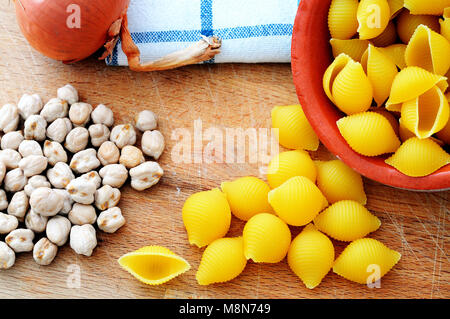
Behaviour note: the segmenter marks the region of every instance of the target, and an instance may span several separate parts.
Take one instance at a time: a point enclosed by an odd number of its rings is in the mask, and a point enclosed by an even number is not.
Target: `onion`
[[[215,37],[204,37],[198,42],[187,48],[168,55],[158,60],[142,64],[140,60],[140,51],[133,41],[128,28],[127,10],[130,0],[15,0],[15,4],[17,20],[22,32],[32,47],[47,57],[67,63],[77,62],[90,56],[104,46],[105,52],[100,59],[104,59],[111,54],[120,36],[122,40],[122,48],[128,59],[129,67],[136,71],[146,71],[165,70],[209,60],[220,52],[221,40]]]
[[[28,41],[36,50],[53,59],[69,63],[81,60],[90,56],[112,39],[109,33],[110,28],[116,21],[120,21],[126,13],[130,0],[16,0],[15,3],[17,20],[22,32]],[[76,9],[75,5],[79,7],[80,28],[76,27]]]

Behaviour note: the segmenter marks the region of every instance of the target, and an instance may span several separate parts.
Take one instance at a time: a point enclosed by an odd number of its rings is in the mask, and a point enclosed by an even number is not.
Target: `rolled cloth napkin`
[[[299,0],[131,0],[128,12],[128,23],[132,38],[141,52],[141,61],[145,62],[155,60],[173,52],[183,49],[200,40],[202,36],[218,36],[222,41],[221,53],[208,62],[222,63],[235,62],[249,63],[272,62],[290,62],[291,34]],[[119,41],[112,54],[106,61],[109,66],[128,66],[127,58],[123,52]]]

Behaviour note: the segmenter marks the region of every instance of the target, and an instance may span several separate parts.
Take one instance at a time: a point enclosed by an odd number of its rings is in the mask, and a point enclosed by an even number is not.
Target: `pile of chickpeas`
[[[32,252],[34,260],[40,265],[49,265],[57,255],[58,248],[69,242],[72,249],[78,254],[90,256],[97,245],[96,228],[107,233],[114,233],[126,223],[118,204],[121,197],[120,189],[130,176],[132,188],[141,191],[149,188],[158,183],[164,172],[157,162],[165,147],[164,136],[157,129],[157,116],[149,110],[142,111],[136,116],[134,124],[123,124],[114,126],[114,115],[111,109],[102,104],[94,108],[88,103],[79,102],[78,91],[69,84],[57,90],[57,97],[48,101],[45,105],[39,95],[24,94],[18,104],[5,104],[0,109],[0,130],[2,134],[0,142],[0,248],[0,269],[9,269],[15,264],[15,253]],[[135,128],[142,132],[141,149],[135,146],[137,135]]]

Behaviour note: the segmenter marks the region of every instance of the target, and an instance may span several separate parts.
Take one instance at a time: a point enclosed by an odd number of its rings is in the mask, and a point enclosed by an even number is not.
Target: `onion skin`
[[[111,25],[116,21],[123,18],[126,14],[128,6],[130,0],[15,0],[16,13],[17,21],[25,37],[32,47],[44,55],[53,59],[69,63],[78,61],[87,58],[105,45],[105,43],[111,40],[108,34]],[[76,4],[80,7],[81,17],[81,28],[69,28],[67,25],[67,20],[72,13],[71,11],[67,12],[68,5]]]

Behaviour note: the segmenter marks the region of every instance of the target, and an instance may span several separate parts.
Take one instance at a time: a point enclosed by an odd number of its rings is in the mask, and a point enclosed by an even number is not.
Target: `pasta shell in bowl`
[[[445,163],[445,155],[449,149],[444,138],[448,135],[445,102],[440,106],[434,105],[431,116],[421,116],[415,123],[421,123],[420,118],[434,123],[426,125],[430,131],[425,134],[418,137],[410,124],[403,117],[400,133],[398,129],[388,129],[391,125],[377,116],[369,115],[375,107],[392,113],[398,124],[404,104],[421,98],[424,94],[433,89],[439,99],[432,99],[442,101],[442,94],[448,94],[447,60],[438,51],[446,47],[443,40],[446,36],[440,34],[439,21],[445,22],[444,9],[435,4],[441,1],[412,1],[410,11],[402,6],[402,1],[379,1],[382,15],[380,30],[369,30],[364,28],[367,22],[360,18],[357,32],[349,38],[339,37],[330,33],[328,22],[331,4],[340,0],[301,0],[299,7],[292,36],[292,67],[294,83],[300,103],[307,118],[322,143],[343,162],[363,176],[393,187],[414,190],[439,190],[450,189],[450,165],[436,165],[422,169],[421,176],[413,176],[393,166],[394,161],[385,161],[399,151],[399,158],[403,158],[401,144],[413,137],[417,138],[422,137],[432,142],[439,141],[432,149],[438,152],[437,157],[444,158],[439,164]],[[416,35],[415,44],[410,45],[410,53],[428,45],[424,42],[430,42],[429,52],[424,51],[429,58],[436,57],[438,63],[426,65],[414,62],[418,60],[413,54],[405,58],[409,42],[404,43],[401,39],[398,21],[406,12],[413,16],[417,24],[409,37],[413,36],[418,26],[423,25]],[[355,134],[365,134],[365,129],[377,127],[384,130],[383,136],[390,139],[383,141],[386,147],[375,151],[375,146],[366,153],[365,146]],[[389,26],[391,20],[397,27],[397,42],[393,44],[387,41],[389,33],[395,31]],[[366,12],[361,12],[362,6],[369,7],[374,1],[360,1],[358,7],[360,17],[364,17]],[[349,120],[338,122],[346,117],[359,124],[369,121],[359,131],[355,125],[348,125]],[[346,138],[341,133],[338,124],[352,135]],[[355,151],[349,142],[360,143]],[[385,41],[374,43],[384,33]],[[423,3],[430,8],[422,8],[416,3]],[[369,86],[372,90],[372,96],[368,98]],[[387,72],[389,81],[383,81]],[[361,53],[367,44],[366,53]],[[384,10],[386,2],[389,10]],[[363,92],[368,95],[362,99]],[[417,15],[426,15],[426,19]],[[372,138],[366,135],[367,141]],[[430,172],[424,176],[422,172]]]

